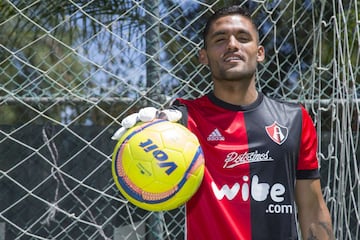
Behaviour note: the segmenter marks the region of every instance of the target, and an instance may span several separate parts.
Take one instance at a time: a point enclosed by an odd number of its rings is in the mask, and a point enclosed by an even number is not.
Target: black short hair
[[[222,17],[230,15],[240,15],[245,17],[249,19],[253,25],[256,31],[258,31],[257,27],[255,23],[252,18],[251,14],[248,9],[239,5],[234,5],[230,6],[219,9],[212,14],[208,19],[204,29],[202,33],[203,41],[203,46],[205,49],[207,45],[206,40],[206,38],[209,32],[209,30],[213,22]]]

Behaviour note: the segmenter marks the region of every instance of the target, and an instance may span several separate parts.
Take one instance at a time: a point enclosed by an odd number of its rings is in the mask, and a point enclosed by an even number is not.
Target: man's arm
[[[298,216],[302,237],[305,240],[331,240],[335,239],[333,232],[330,214],[322,195],[320,181],[319,179],[298,179],[296,183],[295,191],[296,197],[296,202],[298,210]]]

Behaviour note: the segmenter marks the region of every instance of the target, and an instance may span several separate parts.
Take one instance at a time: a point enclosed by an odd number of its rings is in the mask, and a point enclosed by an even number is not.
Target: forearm
[[[318,221],[314,221],[308,224],[299,224],[302,225],[306,225],[301,227],[301,233],[304,240],[334,240],[335,238],[332,230],[332,226],[331,221],[322,220]]]
[[[298,181],[296,190],[298,213],[298,218],[300,226],[302,237],[303,240],[333,240],[335,239],[333,231],[332,223],[330,213],[322,196],[320,188],[320,184],[319,180],[301,180],[303,181]]]

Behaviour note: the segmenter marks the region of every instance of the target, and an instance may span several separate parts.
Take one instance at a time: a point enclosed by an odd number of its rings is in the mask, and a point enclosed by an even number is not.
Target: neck
[[[243,82],[221,82],[220,84],[215,81],[214,84],[214,95],[221,100],[228,103],[235,105],[248,105],[252,103],[257,100],[258,94],[254,81],[248,84],[246,84]]]

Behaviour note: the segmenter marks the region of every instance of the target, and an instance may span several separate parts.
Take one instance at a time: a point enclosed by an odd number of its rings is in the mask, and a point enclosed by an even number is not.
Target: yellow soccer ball
[[[117,187],[125,198],[135,205],[143,209],[150,211],[162,211],[174,209],[182,205],[192,197],[199,187],[202,181],[204,173],[204,159],[202,150],[196,136],[186,128],[180,124],[157,119],[153,121],[145,123],[142,122],[129,129],[120,139],[114,149],[112,160],[112,172],[113,178]]]

